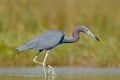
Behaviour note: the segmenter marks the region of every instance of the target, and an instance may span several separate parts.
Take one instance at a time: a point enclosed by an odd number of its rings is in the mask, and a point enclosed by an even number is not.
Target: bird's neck
[[[80,31],[75,28],[73,31],[72,35],[73,37],[73,42],[74,42],[78,41],[80,36],[79,35]]]
[[[65,36],[62,42],[65,43],[73,43],[78,41],[80,37],[79,38],[79,33],[82,32],[80,29],[75,28],[73,31],[72,36],[73,37],[69,37]]]

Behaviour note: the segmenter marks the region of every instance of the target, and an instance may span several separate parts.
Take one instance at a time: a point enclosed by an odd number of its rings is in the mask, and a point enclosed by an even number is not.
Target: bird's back
[[[54,30],[51,30],[44,32],[40,34],[31,40],[21,46],[15,49],[19,50],[18,51],[22,50],[31,49],[41,50],[45,50],[46,49],[47,50],[52,48],[58,45],[64,37],[64,33],[60,31]]]

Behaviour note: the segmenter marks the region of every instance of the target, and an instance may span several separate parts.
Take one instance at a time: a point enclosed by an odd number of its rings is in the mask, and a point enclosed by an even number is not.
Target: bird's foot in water
[[[46,67],[48,67],[48,70],[47,75],[50,76],[56,76],[56,73],[54,69],[51,65],[46,64]]]

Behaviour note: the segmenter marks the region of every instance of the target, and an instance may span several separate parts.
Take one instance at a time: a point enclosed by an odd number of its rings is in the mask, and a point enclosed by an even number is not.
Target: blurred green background
[[[57,29],[66,32],[66,35],[71,36],[72,32],[72,31],[77,24],[84,24],[88,26],[89,26],[90,30],[94,32],[100,39],[102,41],[98,42],[85,34],[81,34],[81,39],[77,42],[78,43],[61,45],[53,49],[47,60],[47,63],[56,66],[83,66],[104,67],[120,67],[120,35],[120,0],[0,0],[0,67],[29,66],[37,66],[39,65],[33,63],[32,60],[37,51],[33,50],[24,51],[20,52],[17,52],[15,48],[21,45],[35,36],[44,31],[51,29]],[[45,51],[40,55],[38,60],[42,62],[44,56]]]

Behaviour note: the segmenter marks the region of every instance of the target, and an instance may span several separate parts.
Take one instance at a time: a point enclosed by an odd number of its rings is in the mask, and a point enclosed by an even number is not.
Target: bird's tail
[[[31,47],[32,47],[30,43],[29,43],[22,45],[16,48],[17,51],[28,50],[26,49],[31,49]]]
[[[20,46],[15,49],[18,51],[26,50],[26,49],[24,45],[22,46]]]

